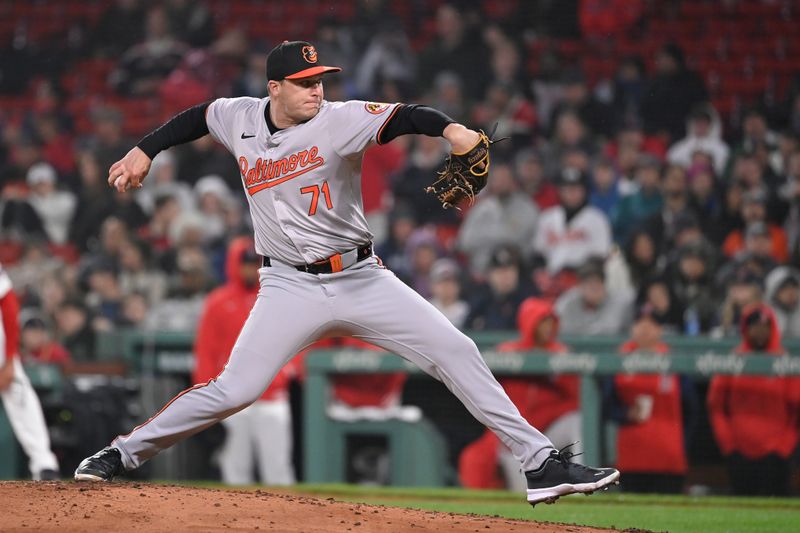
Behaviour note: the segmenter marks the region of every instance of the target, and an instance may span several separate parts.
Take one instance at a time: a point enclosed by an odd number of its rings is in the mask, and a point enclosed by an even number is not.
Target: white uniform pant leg
[[[127,470],[134,469],[164,449],[238,412],[258,399],[280,369],[288,360],[316,338],[329,325],[331,318],[330,308],[319,278],[313,275],[299,272],[291,267],[261,268],[261,288],[256,302],[236,342],[229,360],[218,377],[204,384],[199,384],[179,394],[158,413],[127,435],[117,437],[112,444],[120,449],[124,466]]]
[[[288,400],[276,400],[272,401],[259,401],[249,408],[254,410],[251,427],[254,451],[257,458],[258,467],[261,483],[273,486],[290,485],[296,482],[292,458],[292,430],[290,406]]]
[[[222,421],[226,434],[225,440],[219,456],[222,481],[229,485],[252,485],[255,481],[253,474],[255,463],[255,455],[252,443],[250,427],[252,422],[252,410],[255,404],[234,414]]]
[[[474,342],[456,328],[432,305],[387,270],[380,267],[372,258],[355,268],[329,276],[338,278],[331,284],[335,292],[335,318],[347,323],[356,336],[400,355],[445,384],[459,399],[476,419],[492,430],[511,451],[526,471],[536,468],[546,459],[553,447],[547,438],[524,419],[487,367]]]
[[[42,470],[59,470],[58,462],[51,450],[49,437],[40,402],[38,397],[29,380],[19,359],[15,358],[13,362],[14,368],[14,377],[10,386],[0,396],[12,429],[21,446],[29,459],[29,468],[33,477],[37,479]]]

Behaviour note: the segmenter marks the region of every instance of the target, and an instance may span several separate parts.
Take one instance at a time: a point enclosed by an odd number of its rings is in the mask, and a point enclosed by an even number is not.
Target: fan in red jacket
[[[734,493],[742,495],[787,495],[789,491],[790,457],[798,445],[800,412],[800,378],[792,377],[718,375],[711,380],[708,396],[708,405],[713,429],[721,452],[728,459],[730,477]],[[742,341],[735,351],[740,354],[763,353],[779,356],[785,353],[774,313],[768,305],[758,303],[746,307],[742,314],[741,323]]]
[[[579,388],[579,377],[572,375],[557,376],[525,377],[501,377],[499,381],[521,413],[534,427],[541,428],[557,449],[580,441]],[[519,468],[505,458],[511,454],[488,429],[482,437],[466,447],[459,458],[459,475],[463,486],[474,488],[501,488],[505,486],[512,489],[524,486],[524,477],[519,474]],[[520,339],[500,344],[496,349],[500,352],[537,351],[564,353],[568,348],[557,340],[559,320],[550,302],[535,298],[527,298],[521,305],[517,316]],[[498,465],[504,469],[505,481],[498,475]],[[577,452],[576,445],[571,450]]]
[[[220,463],[223,481],[228,484],[241,485],[254,483],[253,472],[256,463],[261,482],[270,485],[283,485],[295,483],[295,477],[292,462],[292,433],[288,389],[290,380],[302,374],[302,359],[296,356],[278,374],[257,402],[221,422],[226,430],[226,440],[220,455]],[[217,376],[223,368],[258,294],[261,259],[253,250],[252,239],[242,237],[232,241],[228,249],[226,264],[227,283],[211,292],[207,297],[199,323],[194,347],[195,365],[193,376],[195,383],[207,382]]]
[[[54,363],[62,367],[69,367],[71,363],[71,355],[62,345],[52,339],[50,331],[42,318],[35,316],[27,319],[22,325],[19,346],[19,354],[24,362]]]
[[[385,374],[346,374],[333,376],[333,397],[335,401],[340,402],[350,407],[378,407],[385,408],[399,406],[403,387],[407,378],[406,373],[389,373]],[[341,348],[346,348],[372,350],[380,350],[382,349],[356,338],[350,337],[331,339],[334,346]]]
[[[332,376],[332,383],[331,406],[337,406],[332,411],[329,407],[329,415],[334,415],[342,410],[338,407],[346,409],[373,408],[386,409],[398,407],[400,403],[403,387],[407,378],[406,373],[361,374],[340,374]],[[382,349],[354,337],[329,337],[317,341],[301,353],[305,354],[312,350],[339,349],[371,350],[376,351]],[[354,417],[357,413],[348,413],[346,417]]]
[[[617,468],[624,473],[623,490],[630,492],[669,493],[681,493],[688,466],[686,450],[687,436],[696,419],[698,400],[692,383],[687,379],[674,374],[621,374],[607,380],[605,390],[605,405],[607,414],[620,425],[617,435]],[[661,340],[662,329],[651,306],[646,305],[639,312],[632,329],[632,337],[619,348],[622,354],[642,353],[667,354],[671,348]]]

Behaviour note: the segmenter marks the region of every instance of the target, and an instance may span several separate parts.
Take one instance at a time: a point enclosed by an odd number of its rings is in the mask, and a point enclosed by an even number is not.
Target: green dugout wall
[[[616,350],[624,339],[620,337],[567,337],[562,340],[572,349],[571,353],[555,356],[538,353],[496,353],[491,348],[515,335],[508,333],[483,333],[471,335],[481,349],[488,365],[496,375],[532,375],[570,373],[581,375],[581,403],[585,461],[590,464],[600,464],[603,434],[599,377],[620,373],[681,373],[704,380],[714,374],[753,375],[800,375],[800,338],[783,343],[791,355],[782,357],[756,355],[744,357],[730,354],[738,339],[711,339],[696,337],[675,337],[665,339],[673,350],[668,356],[638,354],[619,357]],[[345,350],[315,352],[306,357],[307,379],[304,390],[305,469],[307,482],[341,481],[343,456],[330,449],[340,429],[325,415],[325,404],[328,397],[328,377],[334,373],[405,372],[428,380],[415,366],[392,354],[372,351]],[[193,333],[149,333],[128,331],[104,335],[99,339],[97,354],[99,360],[124,360],[132,373],[141,375],[144,382],[173,379],[187,375],[192,365]],[[16,478],[23,462],[4,412],[0,411],[0,479]],[[58,395],[63,380],[57,368],[49,365],[27,366],[33,385],[42,393]],[[419,460],[430,465],[442,449],[435,429],[426,426],[398,439],[419,449],[428,442],[432,456],[419,456]],[[418,479],[406,472],[400,472],[394,479],[403,484],[432,484],[442,476],[437,471]],[[150,397],[142,403],[148,407],[155,399]],[[383,430],[390,433],[397,428],[386,426]]]

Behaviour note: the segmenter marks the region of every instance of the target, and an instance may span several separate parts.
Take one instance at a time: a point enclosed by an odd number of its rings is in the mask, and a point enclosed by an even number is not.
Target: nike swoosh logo
[[[255,134],[251,135],[247,135],[244,133],[241,134],[241,139],[247,139],[255,137]]]

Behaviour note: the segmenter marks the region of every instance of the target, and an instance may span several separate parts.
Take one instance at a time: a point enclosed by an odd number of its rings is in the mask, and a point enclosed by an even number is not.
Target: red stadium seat
[[[617,65],[617,61],[612,58],[599,58],[585,57],[582,63],[584,72],[589,85],[592,86],[601,80],[613,78]]]
[[[483,0],[482,5],[483,11],[491,20],[503,20],[514,14],[519,4],[519,0]]]
[[[24,251],[24,247],[22,243],[18,241],[5,239],[0,241],[0,264],[10,266],[19,261]]]
[[[577,40],[562,40],[557,43],[557,47],[561,55],[566,59],[570,60],[577,59],[586,50],[583,41]]]
[[[719,7],[716,2],[691,1],[687,2],[682,2],[680,8],[681,16],[688,19],[702,20],[716,15],[719,11]]]
[[[745,1],[738,4],[738,10],[740,15],[744,18],[761,18],[771,16],[779,16],[782,8],[781,2],[749,1]]]
[[[742,79],[744,78],[729,78],[724,81],[723,90],[727,93],[737,96],[741,101],[749,104],[754,103],[763,98],[769,86],[769,80],[764,78]]]
[[[80,252],[74,244],[70,243],[60,245],[52,242],[48,244],[48,250],[53,256],[61,258],[66,264],[76,264],[80,258]]]
[[[720,99],[712,99],[712,105],[722,117],[729,117],[742,107],[738,98],[729,95]]]
[[[747,99],[758,98],[768,87],[768,77],[776,93],[782,94],[793,74],[800,73],[800,38],[796,30],[798,10],[793,9],[793,2],[779,1],[745,0],[729,3],[712,0],[684,0],[676,4],[661,2],[644,2],[644,33],[641,39],[622,34],[602,43],[602,49],[579,40],[554,40],[542,38],[526,41],[524,62],[529,72],[535,74],[539,67],[539,56],[545,47],[552,46],[560,53],[565,63],[581,63],[590,83],[612,75],[620,59],[632,55],[640,55],[650,67],[657,51],[665,42],[677,42],[683,47],[690,65],[705,77],[715,98],[721,98],[725,109],[732,108],[735,98]],[[304,0],[300,2],[276,2],[269,0],[203,0],[213,14],[218,34],[233,27],[242,27],[250,38],[272,42],[315,34],[318,18],[329,16],[346,22],[355,16],[359,0]],[[82,25],[88,32],[110,3],[98,0],[38,0],[0,3],[0,42],[8,42],[20,23],[24,22],[30,37],[40,41],[61,40],[70,25]],[[107,82],[109,74],[117,65],[118,59],[85,59],[65,69],[61,81],[68,95],[78,100],[67,102],[78,131],[88,131],[91,125],[88,118],[89,103],[94,98],[106,99],[112,92]],[[407,29],[414,50],[421,51],[436,35],[435,11],[444,0],[432,0],[418,4],[407,2],[388,2],[388,8]],[[486,19],[507,19],[525,0],[481,0],[480,4]],[[140,104],[119,103],[126,115],[133,117],[127,128],[138,131],[148,124],[146,117],[160,114],[162,110],[147,107],[145,113]],[[0,102],[0,110],[5,115],[22,116],[19,105]]]

